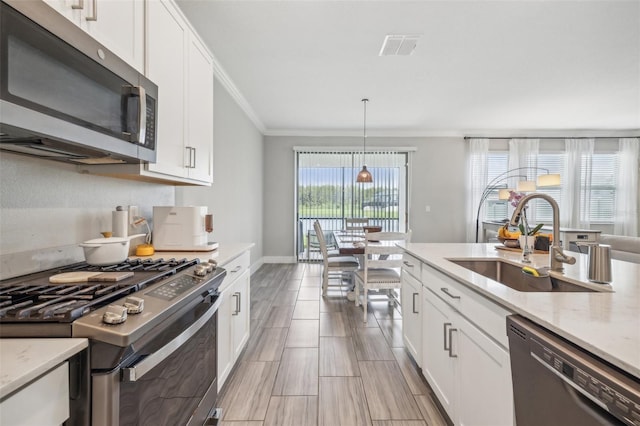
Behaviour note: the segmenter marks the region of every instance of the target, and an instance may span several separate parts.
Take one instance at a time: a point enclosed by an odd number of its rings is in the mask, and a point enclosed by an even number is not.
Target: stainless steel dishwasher
[[[640,426],[640,379],[622,371],[521,316],[514,315],[507,318],[507,331],[509,340],[514,396],[516,422],[518,426],[621,425]]]

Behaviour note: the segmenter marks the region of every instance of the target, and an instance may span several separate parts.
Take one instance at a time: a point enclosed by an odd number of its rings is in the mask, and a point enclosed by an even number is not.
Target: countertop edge
[[[57,338],[30,338],[28,339],[0,339],[0,400],[4,399],[25,385],[41,376],[77,353],[88,347],[88,340],[84,338],[67,338],[63,339]]]

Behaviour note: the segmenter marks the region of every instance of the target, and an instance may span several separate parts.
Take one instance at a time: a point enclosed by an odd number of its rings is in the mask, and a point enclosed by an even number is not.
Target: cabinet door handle
[[[449,344],[448,353],[449,351],[449,357],[453,358],[457,358],[458,356],[455,354],[453,354],[452,335],[453,332],[458,330],[455,328],[450,328],[448,332]]]
[[[443,326],[443,339],[444,345],[443,350],[446,351],[450,351],[450,349],[447,345],[447,327],[451,326],[453,324],[451,323],[444,323]]]
[[[192,168],[196,168],[196,166],[197,150],[194,146],[193,151],[193,162],[191,166]]]
[[[189,146],[186,146],[185,149],[188,150],[188,160],[186,165],[184,166],[187,168],[193,168],[193,156],[192,154],[194,150],[195,149]]]
[[[234,269],[229,272],[231,273],[236,273],[242,269],[242,267],[243,266],[239,265],[238,266],[234,268]]]
[[[239,305],[240,305],[239,300],[240,302],[240,294],[238,291],[231,296],[235,297],[235,311],[231,314],[234,316],[239,314],[240,310]]]
[[[416,296],[418,296],[418,293],[413,293],[412,295],[413,301],[412,299],[413,304],[412,308],[412,312],[417,314],[418,313],[420,312],[416,311]]]
[[[404,262],[403,260],[404,265],[408,267],[413,268],[415,265],[405,260]]]
[[[93,0],[92,5],[93,3],[93,14],[92,16],[88,16],[85,18],[87,22],[88,21],[97,21],[98,17],[98,9],[97,0]]]
[[[448,296],[454,299],[460,299],[461,297],[457,295],[453,295],[452,292],[451,294],[448,288],[441,288],[441,291],[445,293]]]
[[[72,9],[77,9],[82,10],[84,7],[84,0],[78,0],[78,2],[79,3],[71,5]]]

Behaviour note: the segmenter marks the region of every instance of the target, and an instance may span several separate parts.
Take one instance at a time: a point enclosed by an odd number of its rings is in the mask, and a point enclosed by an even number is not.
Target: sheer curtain
[[[562,205],[560,211],[560,225],[567,228],[590,229],[590,217],[589,217],[592,168],[592,160],[594,149],[594,139],[565,139],[565,156],[564,173],[561,184],[561,193]]]
[[[511,139],[509,142],[509,149],[508,170],[511,170],[522,167],[537,167],[537,160],[539,149],[539,139]],[[523,169],[519,174],[515,172],[509,175],[517,175],[526,176],[526,180],[531,180],[535,181],[538,174],[535,170],[528,171]],[[531,225],[535,224],[535,208],[527,208],[527,219]],[[518,181],[525,180],[524,177],[514,177],[508,181],[509,188],[516,189]],[[509,206],[509,217],[514,208]],[[531,203],[537,202],[537,200],[532,200]]]
[[[638,174],[640,151],[640,138],[621,138],[619,141],[617,182],[616,195],[616,205],[614,221],[614,234],[619,235],[634,236],[638,236],[638,186],[639,182],[638,178]]]
[[[467,161],[467,167],[468,173],[466,186],[467,190],[466,199],[468,200],[467,211],[467,242],[475,242],[476,230],[476,219],[481,198],[484,189],[487,183],[488,173],[488,163],[487,159],[489,150],[489,139],[473,138],[469,140],[469,147]],[[482,205],[479,218],[482,218],[484,213]]]

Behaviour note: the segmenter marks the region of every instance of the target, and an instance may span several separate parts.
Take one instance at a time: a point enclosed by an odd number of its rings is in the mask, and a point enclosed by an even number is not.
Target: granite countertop
[[[588,286],[607,290],[603,292],[573,292],[569,293],[551,292],[519,292],[449,261],[448,259],[499,258],[512,263],[520,264],[521,253],[496,249],[494,244],[430,244],[412,243],[405,246],[408,252],[436,269],[509,310],[524,316],[606,360],[640,379],[640,264],[612,260],[612,282],[609,286],[588,282],[588,255],[570,252],[577,260],[575,265],[564,264],[564,280],[583,283]],[[549,265],[549,254],[533,254],[531,266],[538,268]],[[559,274],[552,271],[551,275]]]
[[[215,250],[207,252],[193,252],[179,251],[175,252],[159,251],[150,256],[130,256],[131,259],[141,258],[139,259],[154,258],[152,259],[163,258],[167,259],[172,258],[180,259],[183,258],[191,259],[198,258],[201,262],[205,262],[211,259],[215,259],[221,267],[239,255],[255,246],[255,243],[220,243],[218,248]]]
[[[87,339],[81,338],[35,338],[31,339],[0,339],[0,400],[8,395],[57,366],[64,361],[87,347],[88,343]]]

